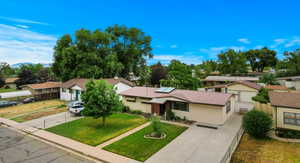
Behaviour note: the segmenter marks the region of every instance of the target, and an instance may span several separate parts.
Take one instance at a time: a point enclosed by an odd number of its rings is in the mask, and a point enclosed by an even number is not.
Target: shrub
[[[155,116],[153,116],[151,120],[153,131],[153,133],[157,136],[161,136],[162,134],[161,123],[159,118]]]
[[[130,112],[130,108],[127,106],[123,106],[122,111],[124,113],[129,113]]]
[[[175,115],[174,111],[173,113],[171,109],[167,109],[166,114],[166,119],[169,120],[174,120],[175,119]]]
[[[266,137],[268,132],[271,130],[272,124],[272,120],[270,116],[264,112],[255,110],[253,110],[251,111],[246,113],[243,118],[243,124],[242,124],[246,132],[250,135],[256,138],[262,138]]]
[[[130,110],[130,113],[133,114],[139,114],[137,115],[143,114],[143,112],[139,110]]]
[[[300,139],[300,131],[285,129],[276,129],[276,135],[283,138],[298,139]]]

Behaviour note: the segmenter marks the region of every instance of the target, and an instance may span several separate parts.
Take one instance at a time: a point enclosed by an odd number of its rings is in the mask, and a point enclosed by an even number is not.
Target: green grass
[[[9,88],[5,89],[6,88],[0,88],[0,93],[8,92],[12,92],[17,91],[19,90],[13,88]]]
[[[102,118],[96,119],[89,117],[87,117],[70,122],[66,123],[46,129],[46,130],[62,136],[70,138],[89,145],[96,146],[108,140],[118,136],[124,133],[145,123],[147,120],[141,116],[125,114],[117,113],[110,116],[106,119],[106,124],[105,128],[102,124]]]
[[[152,132],[152,127],[151,125],[143,129],[124,138],[118,141],[103,148],[104,149],[108,151],[122,155],[139,161],[144,161],[146,160],[158,151],[169,143],[187,129],[187,127],[183,127],[164,123],[162,123],[162,130],[167,134],[166,138],[162,139],[148,139],[144,138],[144,135]]]

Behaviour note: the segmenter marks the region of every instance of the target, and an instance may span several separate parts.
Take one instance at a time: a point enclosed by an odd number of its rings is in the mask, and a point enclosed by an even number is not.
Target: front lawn
[[[22,117],[34,114],[37,114],[38,112],[42,112],[51,110],[56,109],[65,111],[68,109],[65,107],[65,103],[64,101],[56,100],[45,100],[47,101],[42,101],[25,104],[21,104],[19,105],[2,108],[0,108],[0,117],[11,119],[15,119],[19,117]]]
[[[237,149],[233,155],[232,158],[231,163],[258,163],[256,162],[263,163],[299,163],[300,161],[300,144],[298,143],[291,143],[281,142],[273,139],[269,139],[259,140],[251,137],[247,134],[244,134]]]
[[[12,92],[17,91],[19,90],[12,88],[0,88],[0,93]]]
[[[162,129],[167,136],[163,139],[148,139],[144,138],[144,135],[149,133],[153,130],[151,125],[118,141],[103,148],[104,149],[108,151],[122,155],[139,161],[144,161],[150,157],[158,151],[169,143],[187,129],[187,127],[183,127],[164,123],[161,124]]]
[[[118,136],[124,133],[145,123],[147,120],[141,116],[117,113],[110,116],[106,119],[106,127],[102,126],[102,118],[96,119],[89,117],[87,117],[66,123],[46,129],[46,130],[62,136],[70,138],[81,142],[89,145],[96,146],[108,140]]]

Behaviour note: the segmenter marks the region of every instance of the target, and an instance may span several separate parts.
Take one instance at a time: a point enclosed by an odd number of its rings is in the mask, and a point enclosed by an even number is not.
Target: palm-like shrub
[[[262,138],[266,137],[268,132],[271,130],[272,124],[272,120],[270,116],[266,113],[261,111],[253,110],[244,115],[243,120],[243,126],[245,130],[245,132],[252,136],[256,138]]]
[[[151,122],[152,120],[152,125],[153,133],[152,131],[151,135],[157,137],[161,137],[162,133],[163,134],[161,126],[161,122],[160,122],[159,118],[154,116],[153,118],[152,116]]]

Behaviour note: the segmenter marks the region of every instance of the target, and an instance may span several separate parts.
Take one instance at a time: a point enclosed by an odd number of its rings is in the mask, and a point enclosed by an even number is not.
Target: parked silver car
[[[73,101],[69,103],[68,106],[68,111],[73,114],[77,115],[81,115],[81,112],[84,108],[83,104],[85,103],[78,101]]]

